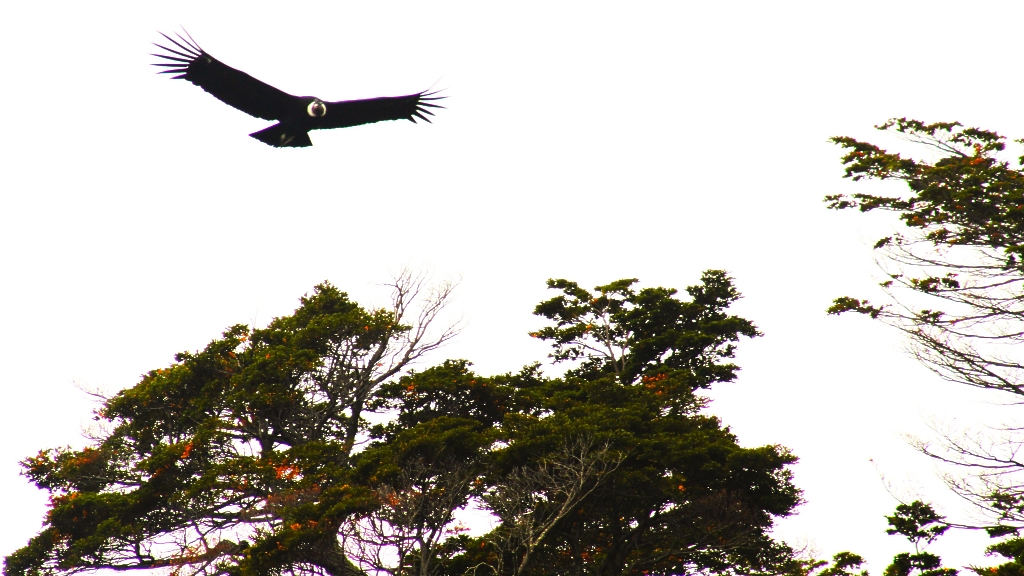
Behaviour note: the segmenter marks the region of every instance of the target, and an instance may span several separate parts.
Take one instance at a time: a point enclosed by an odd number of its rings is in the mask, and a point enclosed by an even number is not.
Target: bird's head
[[[327,109],[325,103],[318,98],[314,98],[313,101],[308,104],[307,109],[307,114],[311,117],[316,118],[320,118],[326,115]]]

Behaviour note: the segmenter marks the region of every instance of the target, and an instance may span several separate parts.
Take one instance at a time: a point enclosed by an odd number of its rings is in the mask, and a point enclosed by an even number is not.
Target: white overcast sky
[[[870,244],[893,224],[885,217],[829,212],[820,200],[826,193],[896,189],[844,182],[833,134],[877,139],[872,126],[894,116],[960,121],[1024,137],[1019,70],[1024,2],[409,2],[11,2],[0,8],[4,116],[0,150],[0,374],[0,489],[4,495],[0,554],[10,554],[39,529],[46,497],[19,476],[17,461],[46,447],[80,444],[93,404],[75,385],[112,391],[134,384],[144,371],[167,365],[176,351],[199,349],[232,323],[264,323],[294,310],[298,297],[326,278],[369,307],[386,303],[380,284],[403,265],[462,280],[453,310],[467,319],[462,336],[430,360],[465,356],[484,374],[512,371],[545,355],[548,349],[525,334],[541,324],[531,313],[549,277],[566,277],[591,286],[634,276],[646,286],[686,287],[708,268],[727,269],[745,296],[734,310],[756,322],[766,336],[740,344],[741,379],[715,389],[712,407],[747,446],[782,443],[800,456],[795,478],[808,502],[777,531],[791,543],[811,543],[823,556],[848,549],[866,556],[875,575],[907,543],[883,533],[895,503],[885,484],[901,497],[933,500],[954,519],[967,512],[939,483],[934,465],[908,447],[903,434],[930,435],[929,421],[969,428],[1005,416],[989,400],[938,380],[907,355],[896,333],[862,319],[826,317],[824,310],[836,295],[877,296]],[[312,149],[271,149],[246,135],[269,124],[227,107],[193,85],[153,74],[150,42],[182,25],[213,56],[289,92],[332,100],[406,94],[438,86],[450,97],[432,125],[393,123],[314,133]],[[955,566],[981,561],[985,537],[947,536],[932,549]]]

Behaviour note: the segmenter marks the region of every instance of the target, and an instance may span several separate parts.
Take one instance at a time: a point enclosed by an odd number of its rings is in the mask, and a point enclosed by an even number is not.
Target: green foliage
[[[867,315],[873,319],[878,318],[880,314],[884,311],[885,306],[877,307],[872,305],[866,300],[862,301],[851,297],[840,297],[835,299],[832,305],[826,310],[829,315],[839,315],[848,312],[855,312]]]
[[[513,407],[514,388],[507,377],[487,378],[476,375],[469,370],[470,363],[464,360],[447,360],[442,364],[422,372],[413,372],[397,380],[382,385],[371,407],[376,411],[397,410],[397,418],[386,425],[380,425],[374,428],[374,437],[392,436],[397,432],[410,429],[417,425],[442,417],[469,419],[488,427],[498,425]],[[536,370],[525,370],[520,377],[527,378],[532,377]]]
[[[792,486],[786,466],[797,459],[780,447],[741,448],[734,437],[713,417],[696,414],[696,403],[682,383],[666,378],[626,387],[609,375],[590,381],[571,378],[549,383],[546,394],[549,417],[519,423],[510,436],[510,446],[495,455],[505,472],[531,473],[538,461],[583,465],[589,454],[597,471],[589,478],[573,477],[588,494],[577,501],[532,552],[537,573],[634,573],[671,574],[700,567],[718,570],[759,568],[777,562],[786,555],[767,535],[774,517],[787,515],[799,501],[799,492]],[[541,493],[548,511],[525,508],[502,517],[505,529],[523,522],[523,515],[553,514],[552,506],[567,503],[567,487],[556,478],[533,487],[533,493]],[[686,414],[677,409],[682,403],[695,407]],[[513,498],[512,494],[500,494],[498,498]]]
[[[866,570],[856,572],[852,571],[861,567],[864,563],[863,557],[849,552],[841,552],[834,555],[832,565],[818,573],[818,576],[867,576]]]
[[[595,293],[588,292],[573,282],[563,279],[547,281],[549,288],[561,290],[563,294],[537,305],[535,313],[556,323],[532,333],[534,337],[552,341],[555,361],[581,360],[581,365],[569,374],[584,377],[615,373],[624,382],[633,382],[643,374],[657,374],[672,371],[684,375],[691,389],[707,388],[716,382],[726,382],[734,379],[738,368],[732,363],[719,364],[717,360],[733,357],[736,343],[740,336],[754,337],[760,334],[751,322],[724,312],[740,295],[724,271],[711,270],[704,273],[701,284],[686,288],[692,300],[688,302],[675,298],[675,289],[647,288],[638,292],[632,289],[635,279],[626,279],[595,288]]]
[[[942,567],[941,558],[923,549],[948,530],[949,525],[944,522],[945,518],[935,512],[931,505],[917,500],[909,504],[899,504],[894,514],[886,517],[890,526],[886,534],[905,536],[914,546],[914,553],[900,553],[895,556],[891,564],[885,569],[884,576],[955,576],[959,572],[955,569]]]
[[[826,196],[826,200],[833,209],[856,208],[864,212],[879,209],[897,212],[907,226],[923,230],[927,239],[935,244],[996,247],[1005,250],[1007,266],[1015,266],[1024,247],[1024,181],[1019,170],[994,156],[1005,149],[1005,138],[997,133],[946,122],[927,124],[901,117],[877,126],[881,130],[890,130],[913,142],[925,143],[946,155],[933,163],[903,157],[849,137],[836,137],[831,140],[846,150],[843,160],[846,170],[845,176],[855,181],[864,179],[899,180],[906,182],[911,190],[910,197],[893,197],[864,194]]]
[[[954,576],[959,572],[955,569],[941,567],[941,559],[936,555],[925,552],[914,553],[916,554],[904,553],[897,554],[890,565],[884,571],[884,576],[909,576],[913,574],[920,576]]]
[[[43,531],[4,561],[6,576],[61,574],[98,569],[167,568],[175,574],[279,575],[384,573],[406,575],[485,573],[533,575],[584,573],[636,575],[706,572],[746,574],[778,572],[793,564],[791,549],[770,538],[775,518],[790,514],[801,499],[787,467],[797,459],[782,446],[744,447],[718,419],[704,412],[707,402],[696,392],[735,378],[738,367],[730,362],[738,339],[759,335],[753,324],[725,311],[740,296],[724,272],[710,270],[682,301],[671,288],[632,289],[636,280],[620,280],[588,292],[565,280],[548,282],[563,294],[539,305],[536,312],[554,324],[533,334],[552,341],[555,361],[579,361],[563,378],[544,377],[538,364],[498,377],[477,375],[466,360],[452,360],[421,370],[398,373],[421,351],[423,327],[403,324],[401,304],[390,310],[365,310],[328,283],[316,287],[292,315],[276,319],[263,329],[234,326],[200,352],[178,354],[172,366],[147,373],[140,382],[106,401],[96,414],[110,432],[84,450],[45,450],[23,462],[26,476],[52,496]],[[454,515],[474,502],[486,505],[500,521],[490,534],[468,537]],[[823,576],[845,576],[854,559],[837,557],[836,571]]]
[[[831,562],[824,560],[796,561],[788,572],[792,576],[869,576],[865,569],[858,572],[854,571],[861,567],[865,561],[860,555],[844,551],[834,555]]]
[[[5,574],[55,574],[91,568],[199,567],[197,571],[255,574],[274,573],[296,561],[296,551],[333,538],[344,518],[375,506],[370,491],[351,482],[350,456],[361,421],[361,410],[380,375],[367,360],[379,359],[391,340],[409,330],[387,311],[365,311],[328,283],[306,296],[294,315],[276,319],[261,331],[235,325],[198,353],[179,353],[173,366],[148,372],[140,382],[106,401],[96,414],[112,430],[96,445],[80,450],[46,450],[23,462],[26,476],[53,495],[43,532],[5,560]],[[326,548],[337,557],[317,560],[335,568],[346,563],[336,550]]]
[[[900,117],[888,121],[876,128],[895,133],[905,140],[926,145],[944,156],[935,162],[906,158],[871,144],[848,137],[833,137],[831,141],[844,148],[845,177],[857,181],[865,179],[905,181],[910,193],[905,196],[881,196],[869,194],[830,195],[825,198],[829,208],[840,210],[853,208],[863,212],[878,210],[895,212],[912,233],[909,237],[898,234],[881,238],[874,247],[905,249],[924,242],[938,248],[981,248],[994,261],[983,266],[1019,273],[1024,245],[1024,173],[996,155],[1006,148],[1004,137],[994,132],[976,128],[966,128],[956,122],[925,123]],[[909,287],[920,292],[936,294],[955,292],[961,288],[962,282],[955,272],[906,279]],[[846,297],[837,300],[830,313],[854,311],[878,317],[880,308],[856,305],[857,300]],[[953,262],[948,256],[938,255],[934,258],[904,260],[920,264]]]
[[[508,421],[508,447],[495,453],[498,472],[523,483],[532,478],[530,493],[543,495],[540,506],[510,505],[517,497],[510,481],[498,479],[488,499],[503,525],[489,537],[500,557],[497,563],[521,574],[673,574],[700,570],[745,572],[777,567],[789,558],[790,550],[773,541],[768,533],[775,517],[788,515],[801,499],[786,467],[797,459],[782,447],[743,448],[718,419],[700,413],[706,403],[695,392],[735,378],[738,367],[721,360],[732,358],[739,337],[760,335],[751,322],[724,312],[740,296],[724,272],[711,270],[703,275],[701,284],[687,288],[690,300],[677,299],[675,290],[660,288],[633,290],[633,278],[597,287],[592,294],[569,280],[551,280],[547,285],[563,293],[537,306],[535,313],[555,324],[532,332],[533,336],[552,341],[555,361],[579,361],[563,378],[537,382],[521,391],[521,411]],[[546,526],[536,518],[558,519]],[[591,476],[578,473],[590,466]]]
[[[889,535],[901,534],[913,543],[916,549],[929,544],[949,529],[949,525],[944,523],[944,517],[937,514],[931,506],[920,501],[915,501],[910,504],[902,504],[898,505],[894,514],[886,517],[891,527],[886,531]]]

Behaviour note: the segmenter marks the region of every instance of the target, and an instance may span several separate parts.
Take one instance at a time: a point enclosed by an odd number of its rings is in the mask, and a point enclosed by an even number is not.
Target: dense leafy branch
[[[725,272],[713,270],[703,273],[701,284],[686,288],[692,301],[677,300],[675,289],[647,288],[636,292],[632,287],[636,279],[626,279],[595,288],[596,294],[586,291],[573,282],[563,279],[547,281],[549,288],[561,290],[563,294],[537,305],[535,313],[554,322],[554,326],[545,327],[532,333],[534,337],[552,341],[555,361],[579,360],[581,365],[569,374],[580,376],[613,373],[624,382],[633,382],[643,374],[670,371],[687,374],[690,388],[708,388],[712,383],[730,381],[735,378],[737,367],[732,363],[718,364],[720,359],[733,357],[739,336],[754,337],[760,334],[751,322],[724,312],[740,295]]]

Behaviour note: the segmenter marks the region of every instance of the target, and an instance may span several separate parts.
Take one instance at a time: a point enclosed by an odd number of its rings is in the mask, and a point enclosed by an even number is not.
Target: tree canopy
[[[830,209],[895,212],[904,226],[899,232],[880,238],[875,245],[885,277],[881,285],[890,300],[880,305],[851,296],[838,297],[828,311],[833,314],[860,313],[891,324],[909,336],[914,354],[929,368],[947,380],[998,393],[1016,404],[1024,394],[1024,367],[1018,346],[1024,339],[1024,158],[1005,160],[1007,140],[998,133],[953,122],[926,123],[904,118],[889,120],[876,128],[916,145],[925,158],[908,157],[850,137],[836,137],[831,140],[844,149],[845,178],[904,182],[903,195],[866,194],[826,196]],[[1024,541],[1016,536],[1024,526],[1024,491],[1020,480],[1024,467],[1015,456],[1023,445],[1018,428],[1009,428],[1001,439],[969,434],[943,437],[937,447],[922,442],[918,447],[931,457],[963,466],[966,475],[949,479],[952,489],[989,513],[990,523],[983,527],[994,537],[1012,536],[988,549],[1010,561],[979,573],[1020,574]],[[937,533],[910,532],[912,525],[946,529],[921,506],[900,511],[890,519],[894,530],[913,539],[932,539]],[[887,569],[887,576],[906,576],[911,573],[946,574],[936,559],[921,554],[907,556]]]
[[[826,196],[826,201],[832,209],[882,210],[896,212],[905,229],[876,241],[888,277],[881,285],[892,298],[892,303],[877,306],[858,298],[842,297],[829,309],[832,314],[853,311],[884,319],[905,331],[916,345],[915,350],[928,366],[949,380],[1023,396],[1022,365],[1001,354],[1024,335],[1024,301],[1021,297],[1024,273],[1024,172],[998,156],[1006,147],[1005,138],[997,133],[952,122],[927,124],[903,118],[889,121],[877,127],[923,146],[939,159],[932,161],[909,158],[845,136],[831,139],[845,149],[846,177],[857,181],[867,179],[903,181],[910,194],[894,196],[863,194]]]
[[[391,308],[365,309],[330,284],[319,284],[292,315],[273,320],[266,328],[231,327],[201,351],[176,355],[173,365],[148,372],[139,383],[105,400],[95,414],[102,430],[85,449],[47,449],[23,462],[26,476],[52,495],[42,531],[4,561],[6,576],[165,568],[176,574],[274,575],[587,574],[777,573],[792,562],[792,551],[769,535],[775,519],[790,514],[801,499],[787,468],[797,459],[781,446],[746,448],[708,411],[699,391],[735,379],[738,367],[731,362],[739,338],[760,335],[753,324],[726,311],[739,295],[725,272],[708,271],[683,300],[668,288],[633,289],[636,280],[621,280],[587,291],[567,280],[548,281],[559,295],[538,305],[535,313],[551,322],[531,335],[552,342],[552,360],[573,363],[561,378],[546,376],[539,363],[501,376],[478,376],[466,360],[449,360],[423,370],[409,370],[410,364],[454,335],[453,329],[430,330],[451,289],[447,286],[427,298],[418,317],[409,310],[422,285],[405,275],[397,284]],[[471,537],[459,516],[475,505],[494,515],[494,529]]]

